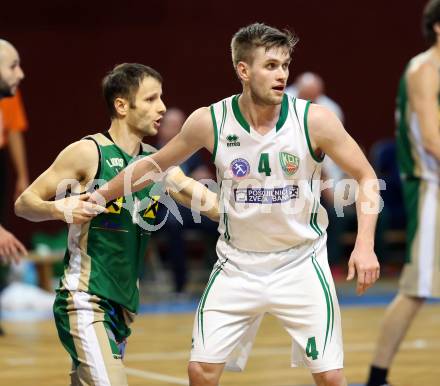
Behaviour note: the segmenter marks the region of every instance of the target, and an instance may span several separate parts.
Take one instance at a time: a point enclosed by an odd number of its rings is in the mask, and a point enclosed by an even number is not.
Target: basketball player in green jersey
[[[165,108],[161,98],[162,90],[162,79],[158,72],[151,68],[140,64],[122,64],[114,68],[103,80],[103,91],[111,116],[111,126],[107,132],[88,136],[64,149],[49,168],[18,198],[15,206],[16,214],[32,221],[59,220],[69,222],[68,245],[64,261],[65,267],[54,305],[55,321],[61,341],[73,360],[71,379],[72,385],[128,385],[122,361],[126,339],[130,333],[129,325],[138,309],[139,295],[137,283],[139,270],[153,228],[160,192],[155,184],[131,194],[126,194],[109,203],[106,208],[87,202],[88,194],[94,187],[111,179],[137,157],[143,158],[156,150],[142,142],[143,137],[157,134]],[[178,169],[174,169],[165,178],[172,187],[170,194],[186,206],[191,206],[193,192],[202,196],[198,202],[211,201],[211,211],[203,213],[215,219],[218,214],[216,202],[218,197],[202,185],[186,176]],[[49,200],[63,191],[67,185],[73,196],[53,201]],[[179,191],[173,189],[181,184],[185,186]]]
[[[432,0],[426,5],[423,16],[423,27],[425,36],[430,48],[411,59],[400,82],[397,103],[398,120],[397,137],[398,162],[402,179],[404,200],[407,217],[407,235],[406,258],[397,295],[386,311],[369,375],[368,386],[380,386],[388,384],[387,378],[388,370],[409,327],[426,299],[431,297],[440,298],[440,117],[440,0]]]
[[[256,23],[238,30],[231,42],[233,64],[243,88],[242,94],[226,98],[212,105],[198,109],[189,117],[178,135],[151,157],[162,170],[179,163],[202,147],[211,152],[217,169],[217,175],[224,212],[219,227],[220,236],[217,246],[218,259],[199,305],[193,328],[193,345],[188,369],[191,386],[217,386],[224,368],[242,369],[261,319],[266,312],[279,319],[291,337],[294,346],[292,366],[308,366],[318,386],[344,386],[342,338],[339,308],[326,254],[326,234],[327,216],[319,201],[320,168],[325,153],[358,182],[358,235],[349,263],[348,279],[352,279],[357,271],[357,291],[361,294],[375,282],[379,275],[379,265],[373,247],[379,199],[375,173],[356,143],[345,130],[335,115],[324,108],[296,98],[289,98],[284,92],[288,79],[291,54],[297,39],[288,31],[282,31],[264,24]],[[91,202],[109,201],[120,195],[124,188],[141,189],[149,183],[154,165],[144,159],[135,163],[91,196]]]

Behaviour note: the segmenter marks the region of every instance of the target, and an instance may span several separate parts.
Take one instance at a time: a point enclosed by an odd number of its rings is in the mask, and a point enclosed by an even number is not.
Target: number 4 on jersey
[[[258,172],[263,173],[265,173],[266,176],[270,176],[271,174],[271,169],[269,163],[269,154],[267,153],[262,153],[260,156],[259,164],[258,168]]]
[[[316,346],[316,342],[315,337],[310,337],[307,342],[306,351],[306,353],[307,357],[311,357],[313,359],[311,360],[316,360],[318,357],[319,352],[317,351]]]

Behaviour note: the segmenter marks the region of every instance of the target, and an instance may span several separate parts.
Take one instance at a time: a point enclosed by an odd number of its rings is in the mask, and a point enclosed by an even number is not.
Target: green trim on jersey
[[[218,130],[215,116],[214,107],[212,104],[210,107],[211,117],[213,122],[214,134],[214,145],[213,152],[211,158],[211,159],[214,163],[216,156],[218,144]]]
[[[238,123],[250,134],[250,126],[244,117],[240,110],[238,100],[241,94],[238,94],[232,97],[232,107],[234,115]],[[280,114],[278,120],[276,124],[276,131],[278,132],[283,126],[287,118],[288,114],[288,97],[284,93],[281,105]]]
[[[320,204],[319,203],[315,198],[314,201],[312,211],[310,218],[310,222],[309,223],[313,230],[314,230],[320,237],[323,233],[318,224],[317,223],[317,211],[319,207]]]
[[[276,131],[278,132],[283,126],[287,118],[288,114],[289,107],[288,104],[288,98],[286,94],[284,94],[283,97],[281,105],[281,107],[279,119],[276,125]]]
[[[334,320],[334,309],[332,297],[330,291],[329,285],[321,268],[316,258],[315,253],[312,256],[312,262],[323,290],[326,302],[327,318],[326,325],[326,329],[325,340],[323,350],[323,356],[324,356],[329,334],[330,331],[330,340],[333,332]]]
[[[411,147],[412,149],[411,142],[409,138],[409,134],[410,128],[407,119],[408,98],[406,80],[406,70],[399,83],[397,101],[397,108],[398,118],[396,135],[397,149],[397,157],[400,170],[403,177],[414,177],[415,161],[412,154]]]
[[[215,160],[218,146],[218,142],[219,138],[221,135],[226,119],[227,111],[226,104],[226,100],[225,100],[223,101],[222,102],[222,116],[220,126],[220,128],[218,128],[214,109],[214,105],[210,106],[211,117],[213,122],[214,132],[214,145],[213,152],[211,156],[211,159],[213,163]]]
[[[313,203],[309,224],[314,231],[319,235],[317,236],[321,236],[323,233],[319,226],[317,222],[317,215],[320,204],[320,202],[314,197]],[[313,177],[316,171],[316,166],[314,170],[310,180],[310,188],[313,195]]]
[[[298,115],[296,107],[296,102],[297,98],[296,97],[292,97],[292,99],[294,110],[299,126],[301,127],[300,121]]]
[[[222,103],[222,119],[220,127],[220,131],[219,134],[221,135],[226,121],[227,109],[226,105],[226,101],[225,99]]]
[[[309,107],[311,103],[310,101],[307,101],[304,114],[304,126],[307,144],[309,149],[310,154],[315,161],[319,163],[320,163],[324,160],[325,154],[320,157],[317,156],[314,151],[312,147],[310,138],[309,134],[309,130],[307,120]]]
[[[224,216],[224,220],[225,228],[226,228],[224,234],[224,238],[225,236],[226,241],[228,241],[230,240],[230,236],[228,224],[228,217],[227,213],[224,213],[223,218]]]
[[[250,126],[242,114],[239,107],[238,100],[240,94],[238,94],[232,97],[232,105],[233,113],[238,123],[249,133],[250,133]]]

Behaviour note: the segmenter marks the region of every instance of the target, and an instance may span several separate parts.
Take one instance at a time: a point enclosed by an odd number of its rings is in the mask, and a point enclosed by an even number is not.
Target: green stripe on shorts
[[[328,288],[328,284],[316,259],[315,254],[312,254],[312,262],[322,287],[325,296],[327,313],[326,331],[323,351],[323,355],[324,355],[327,343],[330,327],[333,331],[334,317],[333,313],[334,309],[332,300],[330,292]]]
[[[70,322],[67,310],[68,303],[67,299],[71,296],[69,291],[63,291],[58,291],[56,296],[53,308],[55,323],[58,333],[61,342],[70,355],[74,363],[75,367],[79,365],[78,356],[75,347],[73,338],[71,334]]]

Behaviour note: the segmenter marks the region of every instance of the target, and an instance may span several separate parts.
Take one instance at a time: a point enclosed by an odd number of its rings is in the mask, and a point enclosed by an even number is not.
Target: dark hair
[[[242,28],[233,36],[231,43],[232,61],[233,59],[234,68],[240,61],[244,61],[250,63],[252,59],[251,53],[255,48],[262,47],[268,50],[274,47],[286,47],[290,54],[299,40],[297,36],[288,30],[286,29],[282,31],[276,28],[267,25],[263,23],[254,23]]]
[[[437,39],[437,36],[434,30],[434,25],[438,22],[440,22],[440,0],[430,0],[424,9],[422,21],[422,26],[423,34],[427,42],[430,46],[436,43]]]
[[[161,83],[163,82],[161,75],[151,67],[135,63],[124,63],[116,66],[105,76],[102,82],[103,95],[112,119],[116,117],[117,113],[114,106],[114,102],[117,97],[129,100],[130,107],[135,107],[134,102],[135,96],[143,79],[147,77],[151,77],[157,80]]]

